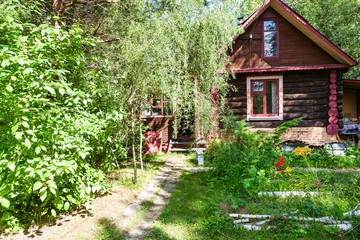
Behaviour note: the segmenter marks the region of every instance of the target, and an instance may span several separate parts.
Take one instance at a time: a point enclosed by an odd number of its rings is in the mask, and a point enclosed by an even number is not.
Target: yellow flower
[[[266,184],[270,186],[270,183],[268,183]]]
[[[292,168],[288,167],[284,170],[285,174],[286,172],[290,172],[292,170],[290,169]]]

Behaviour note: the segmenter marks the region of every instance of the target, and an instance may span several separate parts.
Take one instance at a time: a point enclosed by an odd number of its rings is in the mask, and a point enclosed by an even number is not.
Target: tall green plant
[[[49,23],[35,24],[32,20],[33,14],[40,14],[35,5],[27,5],[15,0],[0,3],[0,161],[0,226],[7,231],[19,229],[20,223],[29,220],[40,221],[45,214],[56,217],[59,212],[63,212],[87,202],[99,192],[106,190],[103,172],[95,168],[99,152],[105,151],[114,138],[109,131],[121,118],[122,113],[108,113],[98,104],[93,92],[83,90],[94,90],[93,86],[83,87],[89,73],[85,69],[87,59],[83,47],[92,43],[83,38],[81,29],[69,26],[65,29],[55,28]],[[110,155],[105,153],[104,158]]]

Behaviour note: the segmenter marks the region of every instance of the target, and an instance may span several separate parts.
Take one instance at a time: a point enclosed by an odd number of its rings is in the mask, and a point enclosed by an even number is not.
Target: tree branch
[[[97,41],[97,43],[105,43],[110,42],[123,40],[120,38],[114,38],[114,39],[100,40]]]
[[[91,4],[109,3],[119,3],[123,0],[96,0],[92,1],[86,0],[72,0],[74,1],[69,1],[65,2],[65,4],[61,7],[60,12],[61,13],[63,13],[67,8],[72,6],[76,4],[86,4],[84,5]]]
[[[93,4],[108,3],[119,3],[123,0],[96,0],[92,1],[86,0],[78,0],[74,2],[76,3],[74,4]]]

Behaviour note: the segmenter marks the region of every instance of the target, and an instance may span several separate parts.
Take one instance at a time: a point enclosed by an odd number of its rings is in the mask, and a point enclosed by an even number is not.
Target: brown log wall
[[[151,130],[149,131],[162,131],[162,142],[165,143],[169,143],[171,138],[173,129],[172,126],[172,119],[169,117],[151,117],[147,118],[144,118],[143,122],[146,126],[151,127]]]
[[[283,73],[283,112],[284,120],[280,121],[276,120],[272,121],[250,121],[248,125],[260,128],[270,128],[278,126],[283,123],[292,119],[300,117],[305,117],[298,127],[327,127],[328,123],[329,98],[330,94],[329,85],[330,71],[323,71],[296,71]],[[234,114],[240,119],[246,119],[247,108],[246,103],[246,74],[237,74],[236,79],[229,82],[239,90],[237,92],[231,91],[227,97],[229,106],[233,109]],[[339,120],[338,124],[341,129],[343,126],[343,107],[342,105],[343,89],[342,83],[337,79],[337,109],[339,112],[338,118]]]

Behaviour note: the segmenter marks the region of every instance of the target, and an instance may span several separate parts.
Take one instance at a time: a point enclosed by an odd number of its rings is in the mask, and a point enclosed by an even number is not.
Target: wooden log
[[[276,121],[258,122],[254,121],[248,122],[248,124],[247,125],[260,128],[273,128],[278,126],[285,122],[286,122],[292,119],[287,119],[283,121]],[[304,120],[299,123],[298,127],[325,127],[329,124],[327,120]]]
[[[246,95],[242,95],[244,96],[232,96],[227,98],[228,102],[246,102]]]
[[[328,93],[299,93],[295,94],[284,94],[284,100],[295,100],[318,99],[328,99],[329,95]]]
[[[246,110],[247,105],[246,107],[246,102],[229,102],[228,105],[229,107],[234,108],[245,108]]]
[[[311,93],[328,92],[328,89],[324,86],[318,87],[306,86],[302,87],[296,86],[298,87],[292,87],[284,86],[284,93],[288,94],[289,93]]]
[[[308,99],[304,100],[284,100],[284,106],[306,106],[323,105],[327,105],[329,101],[326,99]]]
[[[284,113],[304,112],[328,112],[326,111],[330,108],[328,106],[324,105],[317,105],[313,106],[314,105],[310,106],[284,106],[283,109]]]
[[[307,120],[326,120],[328,116],[327,113],[328,112],[322,112],[304,113],[300,112],[296,113],[286,113],[285,111],[284,115],[284,119],[291,119],[298,118],[302,117]]]
[[[246,117],[247,109],[245,108],[234,108],[233,111],[235,115],[240,115],[245,114]]]

